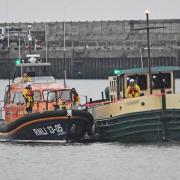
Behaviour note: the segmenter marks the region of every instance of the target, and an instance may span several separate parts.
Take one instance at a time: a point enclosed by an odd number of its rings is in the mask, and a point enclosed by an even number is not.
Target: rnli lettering
[[[54,124],[56,125],[49,126],[45,126],[37,128],[34,128],[33,131],[36,136],[40,136],[55,135],[62,135],[64,132],[62,127],[61,124]]]
[[[48,135],[47,130],[43,127],[41,128],[33,129],[34,132],[36,136],[44,136]]]
[[[53,127],[52,126],[48,126],[47,128],[51,134],[54,134],[55,132]]]

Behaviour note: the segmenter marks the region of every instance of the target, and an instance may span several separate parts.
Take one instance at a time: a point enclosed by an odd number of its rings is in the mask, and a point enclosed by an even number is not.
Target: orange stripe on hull
[[[43,118],[36,120],[32,120],[21,125],[15,129],[9,132],[5,133],[0,133],[0,136],[2,136],[6,137],[7,135],[11,135],[15,133],[21,129],[29,125],[45,121],[52,120],[68,120],[68,116],[65,116],[61,117],[57,117]],[[70,119],[74,119],[81,118],[82,120],[82,117],[74,116],[75,117],[71,116]]]

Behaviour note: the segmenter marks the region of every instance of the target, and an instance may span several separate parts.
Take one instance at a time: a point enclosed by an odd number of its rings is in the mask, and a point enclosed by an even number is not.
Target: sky
[[[0,22],[52,22],[59,21],[57,22],[66,21],[90,21],[113,20],[141,20],[145,19],[145,11],[147,8],[150,12],[150,19],[180,19],[180,0],[0,0]]]

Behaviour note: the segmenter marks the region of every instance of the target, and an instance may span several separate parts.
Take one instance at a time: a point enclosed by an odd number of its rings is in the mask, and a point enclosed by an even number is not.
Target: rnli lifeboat
[[[19,69],[21,76],[14,78],[13,83],[7,86],[5,91],[4,102],[4,108],[5,116],[4,121],[0,121],[0,141],[34,141],[38,142],[49,141],[79,141],[83,140],[86,136],[91,134],[91,130],[93,125],[93,119],[92,115],[88,112],[81,106],[74,106],[73,104],[72,89],[56,82],[52,76],[45,76],[40,74],[40,76],[36,76],[37,72],[40,73],[39,68],[46,68],[51,65],[49,63],[37,62],[35,61],[31,62],[27,61],[27,63],[22,62],[17,65],[16,69],[20,68]],[[25,87],[27,82],[23,82],[21,77],[24,72],[30,74],[31,82],[31,86],[34,94],[33,98],[34,104],[31,113],[27,113],[25,109],[25,101],[23,95],[23,90]],[[64,107],[61,109],[61,103],[63,102]]]

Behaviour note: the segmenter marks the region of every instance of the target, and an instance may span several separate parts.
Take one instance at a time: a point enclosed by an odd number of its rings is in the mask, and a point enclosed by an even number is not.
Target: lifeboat
[[[45,75],[36,76],[37,72],[40,72],[38,68],[45,68],[51,65],[49,63],[45,63],[38,61],[32,61],[34,62],[27,61],[27,63],[22,62],[18,64],[16,68],[21,67],[19,69],[21,76],[16,76],[14,79],[12,84],[7,86],[5,91],[4,102],[4,120],[0,122],[0,141],[34,141],[38,142],[49,141],[73,141],[78,142],[82,140],[89,135],[91,135],[91,131],[93,124],[93,118],[91,114],[84,108],[80,105],[74,105],[73,100],[72,89],[56,82],[52,76],[43,76]],[[24,72],[30,75],[31,81],[31,85],[34,95],[33,97],[34,103],[31,114],[26,112],[26,104],[23,95],[23,90],[27,84],[21,77]],[[32,58],[29,54],[28,58]],[[63,101],[63,109],[61,105]],[[35,56],[32,57],[35,59]]]

